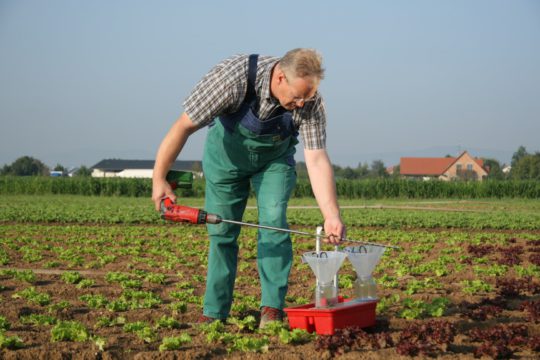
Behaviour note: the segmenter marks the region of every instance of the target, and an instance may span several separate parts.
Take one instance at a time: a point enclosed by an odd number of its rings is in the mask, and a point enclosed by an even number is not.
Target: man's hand
[[[325,149],[318,149],[316,150],[304,150],[306,163],[313,191],[320,209],[325,220],[324,225],[324,230],[326,237],[323,241],[327,243],[336,245],[339,244],[341,238],[346,236],[346,231],[340,216],[340,212],[338,204],[332,166]]]
[[[155,205],[155,209],[159,211],[161,201],[164,197],[168,197],[175,203],[176,197],[172,190],[170,185],[165,181],[166,175],[172,164],[179,154],[190,135],[198,129],[184,112],[177,121],[173,125],[163,140],[159,148],[156,158],[153,174],[153,181],[152,200]]]
[[[156,210],[160,212],[161,200],[166,197],[170,198],[173,203],[176,201],[176,196],[173,191],[170,185],[164,180],[153,180],[152,201],[154,202]]]
[[[346,229],[340,217],[335,217],[333,218],[327,218],[324,223],[324,229],[325,237],[323,241],[330,244],[337,245],[340,243],[341,239],[346,237]]]

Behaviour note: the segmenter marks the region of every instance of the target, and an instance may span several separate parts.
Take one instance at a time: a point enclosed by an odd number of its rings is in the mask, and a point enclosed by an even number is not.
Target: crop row
[[[401,249],[386,252],[374,273],[378,286],[377,326],[368,333],[358,329],[348,329],[331,336],[315,336],[280,325],[265,332],[256,330],[260,293],[256,262],[257,254],[256,229],[243,227],[239,239],[239,262],[231,317],[226,324],[192,325],[201,312],[207,262],[207,231],[205,226],[164,223],[154,210],[149,199],[69,196],[0,196],[0,357],[17,356],[6,352],[19,348],[22,353],[36,349],[55,350],[58,342],[71,352],[90,348],[93,352],[108,352],[114,358],[129,358],[140,352],[180,350],[182,356],[199,358],[247,351],[268,352],[268,358],[285,352],[294,357],[322,357],[349,351],[366,352],[390,358],[394,355],[458,356],[463,355],[536,358],[540,349],[540,245],[538,202],[529,200],[472,202],[463,205],[468,211],[443,211],[459,205],[417,204],[422,207],[433,206],[433,210],[366,208],[343,208],[349,238],[398,245]],[[301,261],[301,253],[314,250],[314,238],[293,235],[294,258],[286,301],[288,306],[312,302],[315,282],[309,266]],[[310,208],[290,208],[289,221],[296,229],[311,232],[320,221],[319,210]],[[352,297],[356,273],[347,260],[339,271],[340,295]],[[256,222],[256,209],[248,209],[244,221]],[[189,199],[189,205],[202,207],[202,199]]]
[[[204,227],[187,226],[69,225],[5,224],[0,229],[0,300],[3,306],[0,315],[0,340],[6,348],[41,346],[42,342],[75,341],[90,342],[99,352],[114,349],[110,342],[119,336],[133,340],[124,346],[126,351],[184,349],[188,346],[203,347],[208,344],[228,352],[267,351],[291,344],[311,343],[322,351],[347,351],[337,345],[342,340],[313,336],[281,327],[262,332],[255,330],[256,320],[250,315],[257,312],[259,294],[255,259],[257,255],[255,230],[245,229],[241,233],[238,272],[232,317],[226,325],[217,323],[204,327],[190,327],[201,311],[206,263],[206,232]],[[482,348],[479,339],[493,334],[483,333],[492,319],[503,322],[518,319],[521,327],[492,331],[517,331],[521,334],[535,334],[540,320],[537,297],[540,292],[540,240],[535,232],[522,232],[518,236],[497,232],[442,231],[350,228],[351,237],[398,244],[403,250],[386,252],[375,272],[381,298],[377,309],[380,322],[391,319],[383,334],[376,335],[354,335],[352,340],[393,347],[398,354],[439,353],[449,349],[439,349],[436,340],[415,339],[411,321],[436,318],[452,323],[425,323],[437,329],[450,345],[454,334],[464,328],[476,330],[462,333],[467,347],[479,352],[493,352],[492,348]],[[295,254],[287,303],[292,306],[312,302],[315,279],[308,266],[300,261],[300,254],[313,249],[313,239],[294,237]],[[352,296],[355,273],[348,261],[339,272],[341,295]],[[530,353],[536,351],[534,342],[509,344],[501,351]],[[33,340],[37,329],[43,334],[40,340]],[[454,324],[465,324],[456,329]]]
[[[339,179],[336,184],[338,195],[342,198],[358,199],[403,198],[419,199],[426,198],[523,198],[536,199],[540,198],[540,181],[517,180],[509,181],[492,180],[479,182],[474,181],[468,182],[420,181],[397,179],[377,179],[351,180]],[[98,178],[86,177],[64,178],[38,177],[22,177],[0,176],[0,194],[32,194],[36,195],[55,194],[64,194],[94,196],[118,196],[151,197],[151,179]],[[292,196],[297,198],[314,196],[309,181],[299,180]],[[182,191],[183,196],[191,196],[200,197],[204,196],[204,181],[199,179],[193,182],[193,187]]]
[[[154,209],[150,199],[134,198],[93,197],[58,195],[54,196],[0,196],[0,221],[17,222],[42,222],[116,224],[164,224],[158,213]],[[352,227],[426,228],[513,229],[524,229],[531,230],[540,229],[540,212],[536,201],[521,201],[515,208],[499,206],[493,209],[473,211],[453,211],[417,210],[412,207],[399,209],[355,208],[342,208],[342,215],[346,224]],[[307,226],[313,228],[323,222],[318,208],[297,208],[291,207],[288,211],[288,223],[294,226]],[[244,221],[257,222],[257,210],[249,207],[244,215]],[[180,199],[181,203],[202,208],[202,199]],[[492,208],[493,201],[488,204]]]
[[[122,289],[142,289],[146,283],[162,285],[171,277],[180,283],[193,281],[200,282],[205,279],[195,273],[185,280],[181,274],[183,269],[187,272],[194,268],[204,268],[206,264],[206,233],[203,227],[183,226],[149,227],[111,226],[106,227],[92,226],[3,225],[0,229],[0,264],[6,268],[26,268],[96,270],[111,273],[104,278],[107,283],[119,283]],[[532,252],[526,255],[527,250],[533,250],[538,242],[536,233],[518,235],[522,245],[515,245],[516,239],[507,234],[487,232],[430,231],[372,230],[351,229],[349,237],[402,246],[403,250],[388,251],[379,265],[377,272],[381,286],[391,288],[404,287],[403,295],[412,295],[427,289],[441,289],[441,279],[466,273],[465,279],[493,280],[499,277],[510,276],[515,277],[540,276],[538,254]],[[245,228],[240,237],[240,271],[255,271],[256,245],[256,231]],[[294,246],[297,253],[312,250],[314,246],[313,238],[294,237]],[[459,284],[449,284],[456,292],[475,293],[475,288],[482,289],[478,282],[463,282]],[[81,284],[82,277],[66,273],[62,279],[65,283],[78,284],[80,288],[91,288],[94,284],[90,282]],[[342,268],[343,274],[342,281],[346,289],[353,289],[349,282],[355,273],[347,261]],[[295,257],[295,268],[301,271],[301,277],[310,275],[307,265]],[[139,280],[129,276],[117,275],[123,272],[135,272]],[[32,283],[35,278],[24,278],[24,273],[13,273],[25,280]],[[403,283],[397,280],[409,277],[419,277]],[[247,277],[240,280],[249,282]],[[482,290],[490,291],[489,286]],[[162,269],[155,274],[156,269]]]

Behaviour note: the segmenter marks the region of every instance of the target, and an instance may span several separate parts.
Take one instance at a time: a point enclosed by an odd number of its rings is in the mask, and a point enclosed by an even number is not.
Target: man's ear
[[[275,73],[278,84],[280,84],[284,81],[286,80],[285,75],[278,63],[275,69]]]

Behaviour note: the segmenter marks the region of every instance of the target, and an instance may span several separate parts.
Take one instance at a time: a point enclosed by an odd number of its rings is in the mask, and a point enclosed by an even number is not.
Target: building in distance
[[[155,160],[133,160],[111,159],[104,159],[91,167],[92,173],[92,177],[112,177],[135,178],[152,178],[153,171]],[[193,173],[195,177],[202,177],[202,161],[182,161],[176,160],[171,167],[171,170],[185,171]]]
[[[466,150],[457,157],[430,158],[408,157],[402,157],[400,160],[400,176],[407,178],[415,178],[427,180],[430,179],[437,179],[446,181],[453,180],[471,180],[482,181],[488,176],[488,169],[485,169],[482,159],[472,157]]]

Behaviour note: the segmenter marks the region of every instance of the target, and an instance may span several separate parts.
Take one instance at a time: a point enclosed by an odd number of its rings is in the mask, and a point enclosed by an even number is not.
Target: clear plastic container
[[[325,308],[330,307],[335,305],[339,302],[338,295],[338,291],[337,287],[332,283],[327,284],[320,284],[316,286],[315,291],[315,307],[320,308]]]
[[[372,276],[366,276],[364,277],[358,277],[354,284],[354,291],[356,299],[365,300],[370,300],[377,299],[377,294],[376,283]]]

